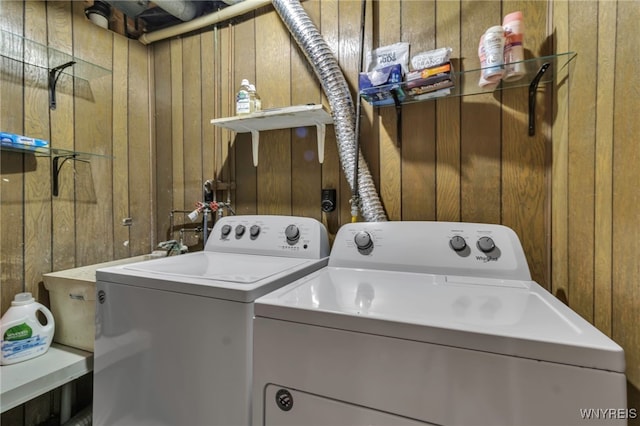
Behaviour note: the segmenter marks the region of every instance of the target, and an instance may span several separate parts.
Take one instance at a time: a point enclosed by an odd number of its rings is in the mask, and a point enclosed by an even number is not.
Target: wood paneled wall
[[[86,161],[68,161],[60,168],[60,196],[51,195],[52,158],[0,150],[1,196],[1,311],[6,312],[15,293],[28,291],[46,305],[49,296],[42,283],[44,273],[151,252],[152,244],[153,181],[152,116],[149,50],[136,41],[127,39],[89,23],[83,13],[84,2],[60,1],[1,1],[0,6],[0,28],[114,71],[110,74],[87,81],[63,76],[58,81],[56,110],[48,110],[47,70],[4,58],[0,64],[0,130],[49,140],[52,147],[97,154]],[[45,422],[59,398],[59,392],[53,392],[2,414],[2,425],[31,425]],[[131,227],[121,226],[125,216],[134,219]],[[25,59],[36,54],[28,50]]]
[[[332,233],[350,220],[350,191],[339,164],[333,127],[328,125],[324,164],[317,163],[315,128],[262,132],[258,168],[252,166],[250,136],[212,127],[209,119],[234,115],[234,94],[242,77],[255,82],[265,108],[327,102],[307,61],[270,5],[198,34],[158,42],[148,48],[85,23],[80,2],[2,1],[2,27],[87,58],[113,70],[112,76],[89,82],[93,98],[79,97],[70,81],[60,94],[58,111],[48,112],[46,85],[40,72],[27,67],[0,79],[0,129],[51,139],[54,146],[97,152],[115,157],[62,168],[60,198],[51,197],[49,182],[51,159],[2,153],[2,306],[4,311],[15,293],[24,290],[45,293],[38,285],[43,272],[148,252],[156,242],[175,237],[184,220],[177,214],[173,230],[168,225],[171,210],[190,210],[201,197],[204,179],[233,182],[238,188],[229,195],[238,214],[296,214],[322,219]],[[627,357],[629,407],[640,407],[640,290],[640,246],[639,179],[636,165],[640,160],[638,105],[640,47],[632,36],[640,14],[637,2],[622,0],[561,1],[392,0],[367,2],[365,49],[401,41],[410,41],[412,52],[443,46],[453,47],[455,69],[476,68],[478,35],[509,12],[522,9],[526,22],[525,45],[528,57],[571,51],[579,52],[569,72],[561,75],[555,84],[539,89],[536,137],[527,136],[527,89],[427,102],[403,107],[401,145],[397,134],[395,110],[363,107],[361,134],[362,149],[390,220],[436,220],[503,223],[515,229],[523,243],[534,279],[623,346]],[[302,4],[333,50],[355,97],[359,59],[360,1],[308,0]],[[320,211],[320,189],[337,188],[339,209],[326,215]],[[123,217],[133,217],[131,229],[120,224]],[[226,200],[228,193],[221,191],[217,198]]]
[[[158,201],[162,206],[166,187],[173,186],[173,209],[188,209],[201,197],[199,185],[206,179],[233,180],[237,185],[233,200],[239,213],[280,214],[301,214],[325,220],[332,232],[350,219],[349,201],[351,194],[339,164],[333,127],[328,128],[324,165],[317,162],[315,130],[309,128],[263,132],[260,136],[259,167],[251,166],[250,136],[210,128],[209,119],[233,115],[234,94],[242,77],[256,83],[264,108],[327,102],[311,68],[271,5],[201,34],[156,43],[152,48],[156,59],[155,80],[157,85],[158,151],[165,149],[168,155],[158,158],[158,170],[173,170],[171,182],[158,189]],[[526,89],[518,89],[507,92],[408,105],[402,111],[402,138],[397,137],[397,117],[394,108],[375,109],[368,105],[363,106],[361,145],[390,220],[454,220],[505,223],[522,235],[535,278],[549,289],[550,275],[548,238],[550,225],[548,179],[549,143],[552,97],[539,94],[539,127],[536,137],[526,136]],[[387,1],[367,3],[366,49],[402,40],[410,42],[413,53],[441,46],[452,46],[457,69],[477,68],[477,36],[511,10],[522,10],[527,18],[528,56],[550,54],[552,49],[547,32],[549,8],[545,2],[446,1]],[[355,97],[357,90],[361,3],[356,1],[324,1],[305,1],[304,7],[335,53]],[[324,215],[320,209],[321,188],[338,188],[338,211]],[[201,161],[208,153],[213,151],[213,161]],[[171,94],[171,107],[160,108]],[[166,228],[160,227],[159,238],[166,234]],[[168,123],[172,123],[172,135],[169,139]],[[213,58],[202,56],[213,51]],[[213,170],[204,169],[213,162]]]
[[[640,407],[640,301],[640,211],[637,207],[640,200],[640,176],[637,165],[640,160],[640,146],[638,139],[640,124],[637,118],[640,107],[640,76],[636,71],[640,65],[640,45],[628,36],[640,18],[640,8],[637,1],[553,2],[554,41],[558,50],[573,50],[579,53],[569,79],[557,88],[551,169],[552,175],[552,219],[551,236],[553,292],[625,349],[627,368],[629,407]],[[630,423],[640,424],[637,418]]]

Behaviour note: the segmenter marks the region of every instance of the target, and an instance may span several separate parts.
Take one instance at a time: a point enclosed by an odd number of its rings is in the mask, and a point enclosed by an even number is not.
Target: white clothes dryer
[[[208,239],[204,251],[97,270],[96,337],[95,343],[93,425],[248,425],[251,421],[252,324],[254,299],[327,265],[329,252],[328,236],[325,227],[315,219],[283,216],[232,216],[222,218],[216,223]]]
[[[626,410],[625,362],[623,349],[532,280],[523,250],[515,233],[504,225],[435,222],[352,223],[339,228],[327,266],[255,301],[254,342],[254,425],[469,425],[543,425],[626,424],[624,417],[634,414]]]

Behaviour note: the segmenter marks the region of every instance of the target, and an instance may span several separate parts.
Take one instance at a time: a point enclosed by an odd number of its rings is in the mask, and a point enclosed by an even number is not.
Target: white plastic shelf
[[[334,123],[331,117],[322,105],[313,104],[264,110],[247,115],[237,116],[226,118],[212,119],[211,123],[217,126],[232,130],[238,133],[252,133],[252,146],[253,162],[254,166],[258,165],[259,132],[262,131],[291,128],[310,126],[316,126],[317,130],[318,158],[320,163],[323,163],[324,157],[324,146],[326,130],[326,125]]]
[[[93,353],[54,343],[45,354],[25,361],[0,367],[1,413],[11,409],[55,388],[65,385],[74,380],[93,370]],[[63,405],[71,401],[62,401]]]

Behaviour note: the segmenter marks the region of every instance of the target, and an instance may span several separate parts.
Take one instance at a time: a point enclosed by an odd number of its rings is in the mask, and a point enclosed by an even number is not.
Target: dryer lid
[[[255,310],[256,316],[287,320],[346,330],[400,338],[565,364],[621,372],[625,370],[624,354],[622,348],[533,281],[524,281],[451,276],[327,267],[256,300]]]

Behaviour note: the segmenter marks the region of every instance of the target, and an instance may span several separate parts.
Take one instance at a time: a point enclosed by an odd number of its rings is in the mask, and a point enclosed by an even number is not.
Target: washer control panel
[[[248,215],[244,216],[229,216],[218,219],[206,243],[205,251],[219,251],[240,253],[311,258],[320,258],[329,256],[328,234],[324,225],[315,219],[303,217],[287,216],[277,216]]]
[[[338,266],[429,273],[444,275],[457,275],[529,280],[530,274],[525,255],[517,235],[509,228],[503,225],[453,222],[433,222],[404,221],[400,222],[354,223],[342,226],[335,239],[331,254],[329,266]]]

